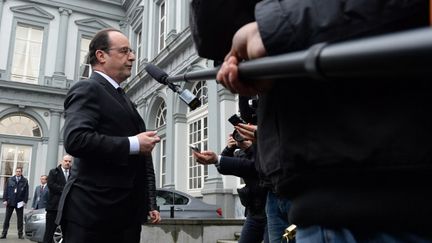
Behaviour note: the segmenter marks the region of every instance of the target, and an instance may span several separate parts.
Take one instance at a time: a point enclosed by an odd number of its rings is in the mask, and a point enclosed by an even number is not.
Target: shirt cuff
[[[214,164],[218,169],[220,167],[221,155],[218,155],[217,160]]]
[[[130,144],[130,150],[129,154],[139,154],[139,141],[137,137],[135,136],[131,136],[133,137],[128,137]]]

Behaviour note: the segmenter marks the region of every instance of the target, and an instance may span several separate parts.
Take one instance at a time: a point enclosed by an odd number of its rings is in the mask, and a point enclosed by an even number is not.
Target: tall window
[[[139,66],[141,64],[142,58],[142,32],[140,29],[136,34],[136,67],[136,72],[138,72]]]
[[[167,164],[166,157],[166,139],[161,139],[160,146],[160,187],[163,187],[166,183]]]
[[[166,20],[166,12],[165,1],[164,1],[160,3],[159,8],[159,44],[158,50],[161,51],[164,47],[165,49],[165,38],[166,32],[165,34]]]
[[[201,100],[201,107],[192,111],[189,110],[188,117],[188,121],[189,145],[195,146],[202,150],[208,150],[208,128],[207,105],[208,101],[207,90],[207,86],[205,81],[195,82],[195,85],[192,89],[192,93]],[[208,175],[208,165],[201,165],[195,161],[193,157],[190,149],[188,149],[189,153],[188,184],[189,189],[198,189],[203,188],[204,182]]]
[[[14,175],[15,170],[18,166],[23,168],[23,175],[27,178],[29,178],[29,165],[31,158],[32,146],[27,146],[11,144],[2,144],[1,149],[1,156],[0,179],[0,191],[3,192],[5,184],[8,178]]]
[[[162,137],[160,144],[159,143],[160,148],[160,152],[159,156],[160,160],[159,159],[160,169],[160,187],[164,187],[162,186],[166,184],[167,162],[166,159],[166,139]],[[156,120],[156,128],[160,128],[166,124],[166,105],[164,101],[162,101],[159,106],[157,111]]]
[[[189,124],[189,141],[190,145],[198,147],[201,150],[208,150],[208,126],[207,117],[203,117],[205,118],[200,119]],[[208,166],[197,163],[193,157],[190,149],[188,149],[189,153],[189,175],[188,173],[189,180],[188,185],[190,189],[199,189],[203,187],[204,181],[208,175]]]
[[[32,137],[42,137],[42,135],[40,127],[36,122],[28,117],[24,116],[20,114],[15,114],[6,117],[0,120],[0,134],[14,135]]]
[[[23,168],[23,175],[28,178],[29,174],[29,166],[31,159],[32,147],[18,144],[2,143],[0,153],[0,192],[3,192],[5,183],[8,178],[14,175],[15,170],[18,166]],[[20,114],[13,114],[0,120],[0,134],[31,137],[42,137],[42,133],[39,125],[34,120]]]
[[[80,69],[79,73],[80,75],[79,80],[89,78],[91,74],[91,66],[88,59],[89,45],[91,41],[91,38],[87,37],[83,37],[81,38],[80,49]]]
[[[166,124],[166,112],[167,114],[166,106],[165,102],[161,102],[161,103],[158,108],[156,118],[156,128],[158,128]]]
[[[201,107],[206,106],[208,102],[208,91],[207,86],[205,81],[200,81],[196,83],[192,91],[195,96],[201,101]]]
[[[28,83],[38,84],[39,71],[40,67],[43,37],[43,29],[32,26],[24,26],[18,25],[16,30],[15,43],[15,47],[13,51],[13,57],[11,75],[11,80]]]

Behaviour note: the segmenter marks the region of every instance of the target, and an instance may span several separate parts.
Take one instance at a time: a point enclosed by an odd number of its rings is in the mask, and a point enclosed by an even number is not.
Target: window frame
[[[204,186],[204,184],[209,175],[208,172],[208,165],[199,165],[193,158],[191,150],[188,146],[195,146],[202,150],[208,150],[209,132],[208,107],[208,102],[200,104],[201,106],[192,111],[193,110],[188,109],[187,116],[187,129],[188,143],[186,144],[188,153],[187,154],[187,187],[189,191],[197,191],[201,190]],[[193,94],[197,96],[197,91],[201,91],[204,87],[207,91],[207,102],[208,100],[208,86],[206,81],[195,82],[191,89]],[[196,140],[191,132],[192,127],[194,123],[198,122],[198,120],[201,124],[201,133],[199,141]],[[195,176],[191,179],[191,173],[194,174],[195,167],[202,172],[197,176],[201,178],[200,187],[193,187],[193,185]],[[199,84],[201,87],[200,89],[196,89]],[[200,99],[202,97],[197,97]]]
[[[49,27],[48,23],[40,22],[36,20],[29,20],[18,16],[14,16],[11,32],[10,39],[10,43],[8,59],[8,71],[6,76],[7,80],[12,80],[12,70],[16,45],[16,36],[17,32],[16,31],[18,26],[34,28],[42,30],[43,37],[42,40],[41,51],[39,59],[40,59],[38,71],[37,80],[34,84],[41,85],[45,84],[45,72],[44,72],[46,64],[46,60],[48,44],[48,39]],[[28,82],[14,81],[15,82],[27,83]]]
[[[159,172],[160,178],[160,187],[163,187],[164,185],[167,181],[167,155],[166,151],[167,143],[167,139],[165,138],[161,138],[160,145],[159,154],[160,174]]]
[[[158,52],[161,52],[166,46],[166,42],[167,14],[167,1],[164,0],[157,3],[157,14],[158,12],[157,21],[157,29],[158,31],[156,37],[157,35],[157,48]],[[162,14],[162,5],[163,7],[163,17]],[[161,31],[161,28],[163,28],[163,31]]]
[[[81,54],[82,48],[81,50],[82,40],[85,39],[92,40],[92,36],[89,34],[80,33],[78,38],[77,49],[77,56],[76,61],[77,59],[76,70],[76,76],[75,80],[80,80],[91,77],[92,72],[92,68],[89,62],[87,64],[87,58],[84,59],[84,63],[86,64],[81,63]],[[81,66],[84,65],[88,65],[89,71],[88,77],[82,76],[81,70]],[[88,49],[86,55],[88,55],[89,54]]]

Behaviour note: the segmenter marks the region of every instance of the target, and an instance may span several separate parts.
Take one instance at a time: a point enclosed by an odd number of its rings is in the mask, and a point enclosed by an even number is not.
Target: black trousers
[[[55,223],[55,220],[57,215],[57,211],[55,210],[48,210],[50,211],[46,211],[46,224],[44,238],[44,243],[53,243],[53,237],[55,230],[57,226]]]
[[[23,211],[24,207],[19,208],[8,206],[6,208],[6,213],[3,225],[3,228],[2,235],[7,235],[8,230],[11,217],[14,210],[16,211],[17,219],[17,223],[18,235],[21,236],[23,235]]]
[[[141,234],[141,224],[136,224],[126,229],[98,229],[86,228],[73,222],[65,220],[61,225],[63,233],[63,243],[139,243]]]

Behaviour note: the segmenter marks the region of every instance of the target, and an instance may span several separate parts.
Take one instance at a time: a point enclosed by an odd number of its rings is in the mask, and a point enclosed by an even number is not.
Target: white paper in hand
[[[25,203],[22,201],[21,201],[17,203],[17,208],[22,208],[23,207]]]

